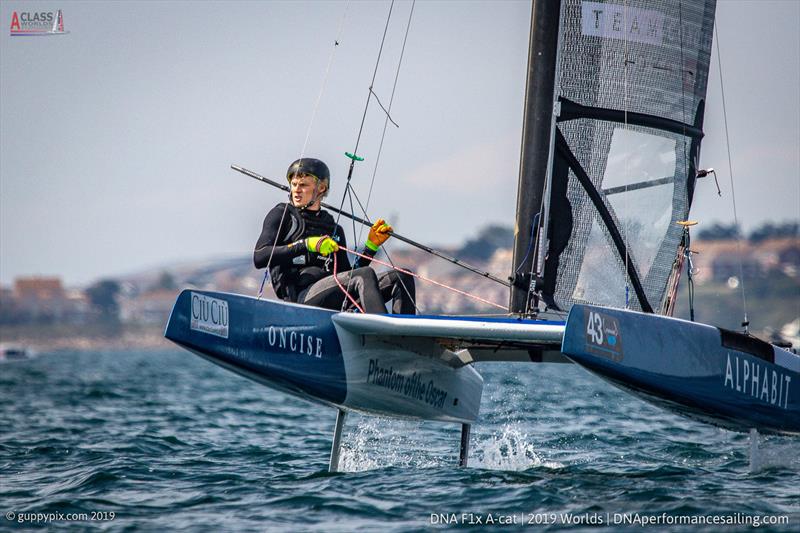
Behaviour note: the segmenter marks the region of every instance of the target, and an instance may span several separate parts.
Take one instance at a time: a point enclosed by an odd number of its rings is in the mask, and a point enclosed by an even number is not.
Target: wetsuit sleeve
[[[253,257],[255,268],[266,268],[272,254],[272,266],[291,264],[293,258],[305,253],[306,249],[302,240],[296,243],[280,244],[281,240],[278,235],[279,227],[284,237],[291,223],[289,219],[291,215],[280,205],[272,209],[265,217],[260,235],[255,246]],[[281,217],[285,214],[282,228],[281,226]]]

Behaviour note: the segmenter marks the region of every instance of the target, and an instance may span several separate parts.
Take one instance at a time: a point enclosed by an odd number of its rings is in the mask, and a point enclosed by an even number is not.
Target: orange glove
[[[384,219],[380,218],[374,223],[369,232],[368,238],[365,244],[366,247],[375,252],[377,252],[379,248],[391,235],[393,228],[386,223]]]

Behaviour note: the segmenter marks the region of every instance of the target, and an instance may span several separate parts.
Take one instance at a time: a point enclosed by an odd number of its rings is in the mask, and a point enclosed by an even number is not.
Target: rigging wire
[[[352,153],[356,155],[359,146],[371,98],[373,95],[373,89],[383,51],[384,46],[389,25],[391,18],[394,5],[394,0],[392,0],[387,17],[381,42],[368,92],[367,100],[365,105],[359,130],[356,141],[355,147]]]
[[[394,5],[394,0],[391,1],[377,57],[364,108],[354,149],[351,154],[346,154],[351,160],[341,201],[335,223],[335,228],[332,237],[336,239],[341,213],[345,200],[349,197],[352,206],[351,178],[354,170],[355,162],[363,159],[358,157],[358,150],[365,123],[370,101],[374,93],[372,91],[379,67],[390,22]],[[354,228],[354,238],[355,236],[355,226]]]
[[[625,186],[624,190],[625,206],[625,211],[626,215],[623,227],[624,231],[625,261],[625,309],[630,309],[630,276],[629,272],[630,264],[629,243],[630,201],[630,194],[628,194],[629,176],[629,166],[628,168],[629,157],[624,157],[624,174]],[[623,15],[624,33],[624,70],[623,68],[624,90],[623,108],[624,116],[624,129],[627,134],[628,130],[628,68],[629,64],[628,33],[627,16],[628,18],[628,2],[626,1],[624,7]],[[625,146],[624,151],[627,155],[629,148],[627,135],[625,135]]]
[[[566,21],[565,18],[566,2],[562,2],[559,8],[558,27],[556,39],[553,106],[550,119],[549,142],[547,165],[539,212],[534,215],[533,223],[536,228],[535,233],[532,229],[533,238],[531,251],[534,255],[531,260],[530,279],[524,310],[533,316],[537,316],[540,310],[540,302],[544,293],[543,287],[538,287],[538,280],[544,278],[546,257],[548,253],[552,195],[555,158],[556,133],[558,129],[556,118],[560,111],[556,111],[557,105],[560,110],[560,94],[562,86],[562,48]],[[545,301],[545,309],[549,309],[549,304]],[[519,265],[513,272],[517,274],[519,270]],[[528,250],[526,256],[522,264],[527,260]],[[555,293],[552,298],[555,304]],[[556,276],[557,272],[551,275]]]
[[[405,237],[393,231],[392,234],[396,239],[406,243],[425,252],[445,260],[459,267],[501,284],[506,287],[509,287],[509,282],[503,280],[487,272],[480,270],[469,264],[455,258],[453,258],[439,251]],[[261,176],[256,173],[237,165],[231,165],[232,169],[259,181],[275,187],[288,193],[290,191],[290,187]],[[364,225],[371,226],[370,222],[345,211],[337,211],[336,207],[322,202],[321,207],[333,211],[338,212],[348,218],[351,218]]]
[[[271,262],[273,257],[274,251],[280,238],[281,232],[291,198],[286,203],[280,221],[274,242],[273,243],[265,270],[256,299],[261,299],[266,282],[270,275]]]
[[[398,82],[414,11],[416,0],[413,0],[411,6],[398,62],[388,105],[388,109],[384,109],[385,113],[385,118],[379,145],[375,160],[366,202],[366,206],[361,206],[361,203],[356,194],[356,198],[366,217],[369,218],[368,211],[374,187],[375,180],[381,157],[389,121],[396,127],[400,127],[391,118],[391,112]],[[398,278],[401,286],[411,300],[415,308],[420,311],[415,300],[401,278]],[[394,269],[394,263],[386,247],[384,246],[384,253]],[[359,232],[357,241],[360,241],[364,230],[363,225]],[[376,100],[380,104],[376,94]]]
[[[323,77],[323,80],[314,105],[304,141],[303,145],[300,152],[300,159],[304,158],[313,127],[314,122],[325,90],[338,46],[341,41],[341,37],[343,33],[350,1],[348,0],[345,6],[339,25],[333,47],[331,50]],[[266,282],[270,277],[271,262],[273,258],[274,251],[280,238],[281,232],[291,199],[290,197],[284,208],[280,221],[275,240],[273,243],[265,270],[256,299],[261,299]]]
[[[341,41],[341,37],[343,32],[349,6],[349,0],[345,6],[343,14],[340,21],[333,47],[331,51],[323,78],[323,81],[314,106],[304,142],[301,152],[301,158],[304,157],[305,153],[310,137],[312,129],[323,95],[327,85],[329,76],[336,52]]]
[[[539,211],[534,215],[531,225],[531,232],[529,238],[529,244],[525,254],[519,265],[514,271],[515,279],[519,274],[519,272],[532,251],[538,256],[539,238],[541,234],[540,220],[544,209],[545,198],[548,193],[546,184],[542,196],[542,205]],[[539,297],[536,291],[537,273],[536,256],[532,260],[529,285],[527,290],[526,299],[524,310],[534,316],[538,315],[538,307]]]
[[[336,253],[333,253],[333,272],[332,276],[340,290],[345,294],[346,300],[344,300],[342,308],[344,309],[345,305],[344,302],[349,300],[355,308],[359,310],[360,313],[365,314],[364,310],[349,292],[350,282],[352,278],[352,275],[348,276],[348,287],[346,288],[344,287],[338,278],[338,272],[337,274],[338,266],[338,262]]]
[[[416,301],[406,286],[402,278],[397,278],[402,288],[411,301],[417,311],[420,312],[421,310]],[[388,251],[386,243],[382,247],[382,248],[389,262],[391,267],[397,270],[397,268]],[[367,219],[369,219],[369,215],[352,188],[353,195],[356,199],[359,206]],[[356,245],[360,240],[361,236],[363,233],[363,225],[359,232],[358,239],[356,239]],[[353,232],[355,236],[356,231],[354,226]],[[353,206],[351,200],[351,211]],[[353,225],[355,226],[355,221],[353,221]],[[349,283],[348,288],[349,290]]]
[[[689,178],[690,164],[689,157],[686,151],[686,124],[689,123],[686,111],[685,81],[684,83],[685,70],[682,11],[682,0],[678,2],[679,15],[679,29],[680,65],[682,114],[681,118],[683,138],[682,141],[683,147],[684,175]],[[687,268],[687,284],[690,313],[690,320],[694,323],[694,282],[693,278],[694,270],[692,259],[692,251],[690,245],[690,227],[688,224],[684,226],[684,237],[683,235],[684,248],[683,253],[686,260]],[[677,293],[677,285],[680,279],[678,274],[675,281],[675,288]]]
[[[341,210],[344,205],[345,199],[351,188],[351,181],[356,161],[362,159],[358,157],[358,149],[363,131],[370,102],[373,95],[373,88],[382,55],[390,21],[394,5],[394,0],[392,0],[387,17],[372,77],[369,88],[355,145],[352,154],[348,154],[348,156],[352,155],[347,177],[345,187],[339,209]],[[338,214],[336,218],[336,225],[338,226],[341,214]],[[333,237],[336,236],[335,231]]]
[[[685,225],[685,249],[684,253],[687,261],[687,283],[690,317],[690,321],[694,323],[695,319],[694,298],[695,297],[694,282],[693,276],[695,272],[692,260],[692,254],[690,246],[691,242],[689,230],[689,226]]]
[[[541,211],[534,215],[531,226],[531,232],[529,238],[529,245],[524,256],[513,273],[518,274],[530,254],[531,251],[534,246],[534,236],[536,231],[539,227],[539,222]],[[526,309],[528,308],[527,306],[530,302],[526,300]]]
[[[395,127],[399,127],[390,114],[396,90],[397,83],[414,10],[415,0],[412,4],[406,29],[388,108],[383,105],[374,91],[374,84],[383,51],[394,4],[393,0],[390,6],[369,90],[351,162],[346,184],[336,222],[338,228],[338,222],[341,216],[341,208],[344,204],[346,198],[348,198],[353,212],[353,196],[368,219],[367,209],[362,203],[351,184],[351,180],[355,161],[361,159],[356,156],[360,143],[371,98],[374,96],[379,105],[386,116],[377,158],[370,185],[367,203],[367,208],[370,202],[376,173],[385,138],[388,122],[392,123]],[[347,13],[348,2],[342,18],[332,52],[327,65],[322,86],[316,101],[301,153],[301,158],[303,157],[311,134],[313,124],[327,81],[335,53],[336,47],[338,47]],[[477,299],[483,302],[506,310],[506,308],[462,291],[399,268],[395,266],[389,255],[388,250],[384,249],[390,264],[385,263],[354,251],[347,250],[359,257],[371,259],[380,264],[394,268],[394,269]],[[269,276],[272,257],[271,252],[259,292],[259,298],[261,297],[265,283]],[[288,206],[288,202],[285,207],[278,230],[279,237]],[[410,293],[403,283],[403,288],[410,297]],[[334,257],[334,269],[337,269]],[[412,300],[416,309],[418,305]],[[356,230],[354,226],[353,231],[355,236]]]
[[[387,21],[376,66],[369,89],[369,95],[367,105],[369,105],[369,98],[374,96],[375,100],[384,112],[385,116],[383,128],[369,187],[366,206],[362,203],[351,183],[349,176],[345,192],[350,200],[351,212],[354,212],[352,200],[353,196],[364,215],[369,219],[368,212],[381,155],[389,122],[398,127],[397,123],[391,118],[391,112],[403,59],[414,11],[415,4],[414,0],[411,6],[393,84],[388,106],[383,105],[374,90],[374,84],[391,14],[391,8]],[[363,233],[363,227],[357,232],[354,221],[353,226],[354,244],[360,243]],[[415,308],[419,311],[417,304],[402,279],[399,279],[401,286],[411,300]],[[362,120],[356,145],[356,151],[360,140],[366,116],[367,106],[365,110]],[[388,251],[384,246],[384,251],[393,269],[394,264]],[[348,290],[350,285],[348,281]]]
[[[433,284],[459,294],[476,300],[488,305],[490,305],[507,311],[507,307],[490,301],[478,296],[426,277],[424,276],[399,267],[394,267],[397,271],[414,277]],[[371,259],[372,261],[387,267],[392,267],[393,265],[374,258],[371,258],[354,250],[340,246],[339,248],[351,254],[367,259]]]
[[[697,271],[694,266],[692,259],[690,228],[694,223],[687,221],[678,221],[678,224],[683,226],[683,247],[682,256],[679,260],[678,268],[669,304],[673,307],[676,296],[680,279],[680,269],[685,259],[687,270],[687,291],[690,321],[695,322],[695,308],[694,304],[695,298],[694,275]],[[697,168],[698,162],[694,160],[694,169],[690,168],[693,163],[687,153],[686,136],[686,124],[690,123],[686,110],[685,79],[687,73],[694,76],[692,72],[686,70],[684,58],[683,26],[682,17],[682,2],[679,2],[679,32],[681,61],[680,68],[681,77],[682,115],[683,150],[684,172],[688,179],[691,169],[695,172],[694,179],[705,176],[710,172],[714,173],[716,182],[716,173],[711,169],[700,172]]]
[[[393,84],[387,109],[380,142],[376,157],[367,198],[365,212],[369,207],[373,190],[376,175],[379,164],[388,125],[395,95],[400,71],[402,64],[414,10],[416,0],[413,0],[411,7],[404,37]],[[399,127],[393,120],[392,122],[395,126]],[[372,88],[369,89],[372,93]]]
[[[748,333],[749,320],[747,310],[747,305],[743,272],[743,264],[741,246],[742,237],[740,230],[735,193],[732,162],[728,124],[723,80],[722,61],[719,42],[719,33],[717,28],[718,24],[714,24],[714,30],[716,45],[718,66],[723,114],[730,182],[735,226],[737,230],[737,236],[736,240],[740,277],[740,283],[742,299],[743,313],[744,315],[742,325],[746,334]]]
[[[357,156],[361,138],[365,123],[370,101],[374,93],[373,89],[384,47],[389,25],[391,18],[394,5],[394,0],[392,0],[387,17],[372,77],[368,91],[367,99],[365,103],[364,109],[354,149],[352,155],[346,183],[342,198],[340,209],[344,206],[345,197],[351,189],[351,181],[355,163],[358,160],[363,160]],[[342,214],[338,214],[336,220],[337,226],[341,215]]]

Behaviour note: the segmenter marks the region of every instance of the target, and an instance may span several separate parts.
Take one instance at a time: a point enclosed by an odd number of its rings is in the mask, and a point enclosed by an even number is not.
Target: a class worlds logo
[[[26,11],[18,12],[13,10],[11,18],[10,33],[11,36],[60,35],[68,33],[64,28],[64,20],[62,10],[53,11],[32,12]]]

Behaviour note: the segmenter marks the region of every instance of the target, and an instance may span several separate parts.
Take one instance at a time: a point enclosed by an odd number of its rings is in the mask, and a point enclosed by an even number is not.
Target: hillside
[[[255,269],[248,255],[163,266],[115,279],[101,279],[82,291],[64,290],[58,279],[25,278],[17,281],[13,289],[4,289],[0,309],[0,339],[61,347],[133,345],[161,345],[163,328],[178,292],[185,288],[203,289],[257,296],[264,273]],[[778,332],[800,344],[800,282],[800,237],[781,237],[739,244],[729,239],[705,240],[694,243],[695,319],[700,322],[735,330],[741,329],[743,311],[740,276],[743,271],[750,331],[764,338],[776,338]],[[508,303],[508,288],[414,248],[395,246],[387,257],[384,251],[377,257],[442,284],[450,286],[503,306]],[[508,228],[489,226],[459,249],[441,248],[444,253],[467,260],[475,266],[503,278],[511,271],[512,254],[508,245],[513,239]],[[416,301],[420,314],[495,314],[501,310],[423,280],[418,280]],[[688,290],[684,271],[674,316],[689,319]],[[270,283],[265,283],[264,298],[275,298]],[[386,268],[374,263],[378,271]]]

